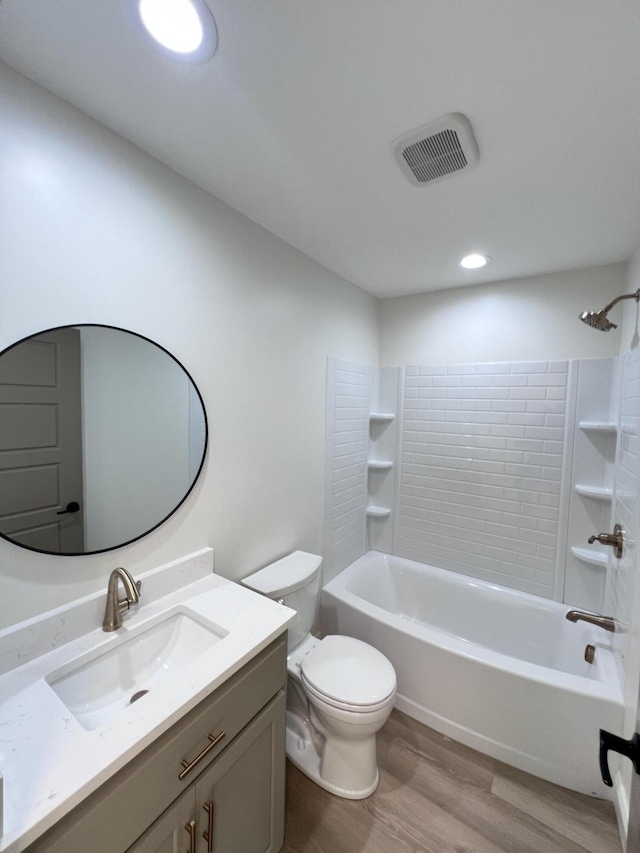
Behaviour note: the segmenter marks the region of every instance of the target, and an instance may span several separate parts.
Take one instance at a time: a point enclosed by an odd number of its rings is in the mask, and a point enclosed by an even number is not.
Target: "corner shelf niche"
[[[369,459],[367,462],[367,466],[369,470],[390,470],[393,466],[393,462],[385,460],[377,460]]]
[[[580,484],[575,484],[574,489],[577,493],[585,497],[591,498],[595,500],[606,502],[611,502],[613,497],[613,490],[611,487],[601,486],[592,486]]]
[[[564,602],[573,606],[600,612],[604,606],[610,549],[597,543],[587,544],[591,535],[610,530],[613,506],[615,461],[618,431],[617,418],[620,376],[618,359],[610,358],[597,359],[583,359],[578,362],[571,476],[571,491],[569,500],[565,573]]]
[[[370,399],[368,449],[366,467],[365,541],[367,549],[378,550],[393,554],[393,512],[395,493],[395,476],[394,472],[397,454],[398,415],[402,369],[398,368],[378,368],[373,371],[373,382]]]
[[[609,434],[616,434],[618,430],[617,424],[611,421],[592,421],[584,420],[579,422],[579,428],[586,432],[593,432]]]
[[[370,505],[366,509],[366,516],[373,518],[388,518],[391,514],[391,509],[386,507],[382,507]]]
[[[605,569],[607,566],[608,560],[607,555],[600,552],[574,546],[571,546],[570,550],[574,557],[583,563]]]

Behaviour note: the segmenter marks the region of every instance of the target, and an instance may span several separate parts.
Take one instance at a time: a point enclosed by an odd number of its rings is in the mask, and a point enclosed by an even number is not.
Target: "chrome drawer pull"
[[[213,832],[214,810],[213,802],[206,802],[203,807],[208,815],[208,826],[207,831],[203,833],[203,837],[207,844],[207,853],[213,853]]]
[[[184,758],[181,763],[184,768],[178,777],[182,781],[187,775],[192,770],[200,763],[219,742],[226,734],[223,730],[219,735],[215,736],[210,735],[209,733],[208,738],[210,742],[200,754],[191,762]]]
[[[186,831],[190,834],[190,847],[188,853],[196,853],[196,822],[197,821],[193,820],[188,823],[185,826]]]

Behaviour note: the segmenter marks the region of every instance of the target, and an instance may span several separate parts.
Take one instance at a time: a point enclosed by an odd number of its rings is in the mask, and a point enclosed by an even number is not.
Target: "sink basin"
[[[116,715],[135,701],[142,699],[168,674],[178,672],[200,655],[208,651],[227,634],[222,628],[212,628],[198,621],[184,611],[174,612],[155,624],[124,640],[96,657],[90,653],[46,676],[47,682],[84,729],[93,730],[107,723]]]

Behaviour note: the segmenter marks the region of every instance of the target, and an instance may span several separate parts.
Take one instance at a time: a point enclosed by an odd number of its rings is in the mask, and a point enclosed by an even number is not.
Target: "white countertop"
[[[107,591],[53,612],[40,619],[0,633],[0,659],[9,670],[0,675],[0,771],[4,784],[4,817],[0,848],[1,853],[19,853],[180,719],[285,630],[295,617],[294,611],[209,572],[202,578],[202,567],[187,577],[177,563],[143,575],[141,604],[125,614],[123,627],[110,634],[101,631],[101,616],[93,630],[72,638],[86,619],[103,609]],[[193,613],[199,620],[222,628],[230,633],[178,673],[173,673],[157,685],[150,697],[124,708],[109,723],[90,731],[83,728],[44,679],[47,675],[90,650],[103,652],[129,634],[138,632],[142,625],[175,608]],[[199,552],[199,565],[207,567],[207,551]],[[186,578],[187,585],[171,589]]]

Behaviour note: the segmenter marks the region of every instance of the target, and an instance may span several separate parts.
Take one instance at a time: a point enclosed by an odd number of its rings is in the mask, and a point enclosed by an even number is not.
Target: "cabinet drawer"
[[[234,738],[286,683],[286,641],[284,635],[273,643],[182,719],[41,838],[29,846],[29,853],[115,853],[127,849],[146,829],[231,742]],[[225,734],[181,780],[183,761],[191,762],[210,745],[209,735],[215,736]]]

